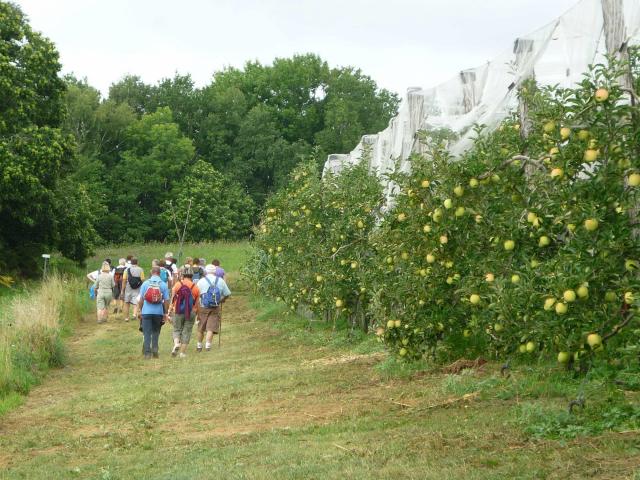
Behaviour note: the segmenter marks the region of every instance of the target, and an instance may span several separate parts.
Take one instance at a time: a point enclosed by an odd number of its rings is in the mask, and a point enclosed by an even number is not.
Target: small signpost
[[[50,254],[42,254],[42,258],[44,259],[44,266],[43,275],[43,279],[45,279],[47,275],[47,270],[48,262],[51,256]]]

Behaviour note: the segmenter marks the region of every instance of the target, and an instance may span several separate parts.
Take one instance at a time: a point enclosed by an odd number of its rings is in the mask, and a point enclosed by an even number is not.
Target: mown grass
[[[4,415],[0,440],[0,478],[192,479],[197,478],[252,479],[446,479],[633,478],[640,466],[640,446],[637,433],[626,432],[630,416],[612,428],[619,432],[583,431],[576,436],[536,433],[526,429],[563,414],[569,401],[583,388],[582,382],[551,366],[514,366],[509,378],[501,376],[498,363],[455,374],[443,373],[438,365],[426,363],[406,364],[386,356],[379,343],[342,325],[332,326],[293,315],[282,306],[245,291],[237,291],[225,308],[221,349],[196,354],[191,346],[187,359],[174,359],[168,354],[171,342],[168,327],[162,328],[160,360],[143,361],[140,352],[141,337],[134,324],[111,320],[105,325],[96,325],[92,319],[81,323],[69,343],[68,367],[53,371],[45,383],[32,391],[24,406]],[[588,424],[601,413],[611,388],[595,377],[587,384],[587,406],[573,417]],[[242,257],[246,244],[237,244],[235,252],[212,246],[227,268]],[[634,392],[623,391],[613,404],[638,402]],[[168,248],[164,246],[153,246],[138,253],[151,259]]]

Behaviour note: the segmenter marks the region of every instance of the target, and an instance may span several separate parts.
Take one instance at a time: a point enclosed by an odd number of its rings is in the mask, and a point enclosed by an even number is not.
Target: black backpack
[[[127,271],[127,280],[131,288],[131,289],[135,290],[139,288],[142,284],[143,283],[141,277],[137,277],[132,275],[131,273],[131,269],[130,267]]]

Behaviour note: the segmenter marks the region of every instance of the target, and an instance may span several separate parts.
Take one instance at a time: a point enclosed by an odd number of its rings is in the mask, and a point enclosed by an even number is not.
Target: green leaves
[[[640,247],[634,234],[639,197],[638,186],[627,185],[629,173],[640,171],[636,143],[640,129],[637,107],[631,108],[613,81],[620,65],[614,61],[610,69],[594,68],[579,89],[537,88],[529,83],[521,93],[529,105],[531,133],[523,139],[516,116],[508,117],[493,133],[477,128],[479,135],[472,149],[454,162],[445,148],[449,131],[422,132],[420,138],[425,155],[411,157],[412,173],[395,172],[387,178],[399,187],[391,208],[382,213],[376,207],[376,190],[357,168],[319,181],[305,169],[296,170],[287,189],[269,200],[257,237],[256,283],[294,309],[303,302],[320,317],[330,315],[347,317],[357,310],[364,311],[389,349],[406,359],[416,359],[426,354],[520,356],[531,361],[541,355],[568,358],[569,367],[582,368],[593,359],[624,352],[636,341],[625,318],[636,311],[640,282],[633,266],[640,258]],[[586,343],[591,332],[606,340],[604,349]],[[344,125],[358,120],[352,112],[344,111]],[[601,86],[608,86],[608,96],[600,90]],[[555,168],[563,174],[550,175]]]
[[[186,223],[188,211],[190,219],[187,223],[186,238],[193,241],[202,241],[216,239],[231,239],[244,237],[249,233],[255,211],[255,205],[242,189],[239,184],[221,174],[206,162],[199,160],[190,169],[186,177],[173,188],[171,199],[163,205],[163,211],[160,216],[166,224],[171,226],[169,230],[169,238],[176,239],[177,235],[174,229],[176,223],[180,231]]]

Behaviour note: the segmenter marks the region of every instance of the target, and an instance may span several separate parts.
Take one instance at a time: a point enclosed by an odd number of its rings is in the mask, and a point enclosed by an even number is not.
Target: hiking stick
[[[222,310],[222,306],[220,303],[219,310],[220,318],[219,323],[219,327],[218,338],[219,348],[221,348],[221,340],[222,322],[222,315],[221,317]]]

